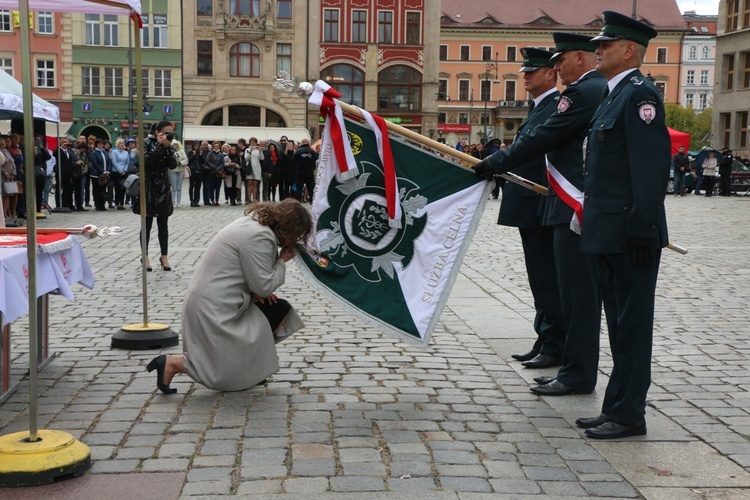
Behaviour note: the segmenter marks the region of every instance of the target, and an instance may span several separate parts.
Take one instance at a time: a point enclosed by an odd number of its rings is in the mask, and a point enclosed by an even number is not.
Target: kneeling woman
[[[248,207],[244,216],[222,229],[210,244],[189,285],[183,305],[182,324],[184,355],[159,355],[147,365],[148,372],[157,369],[157,387],[166,394],[177,392],[169,386],[175,374],[183,373],[209,388],[221,391],[236,391],[251,388],[279,370],[275,343],[303,327],[303,323],[291,305],[273,294],[285,281],[285,263],[295,257],[294,245],[307,239],[312,229],[310,213],[296,200],[288,199],[281,203],[257,203]]]

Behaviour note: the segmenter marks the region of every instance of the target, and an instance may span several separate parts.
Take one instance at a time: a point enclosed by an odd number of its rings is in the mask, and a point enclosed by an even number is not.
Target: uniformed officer
[[[551,239],[544,236],[540,223],[543,198],[539,194],[513,183],[505,183],[498,220],[498,224],[519,228],[525,259],[527,273],[536,311],[534,325],[538,338],[530,352],[522,354],[513,354],[513,358],[522,361],[524,366],[531,368],[542,368],[560,365],[564,347],[565,331],[563,323]],[[536,183],[546,184],[544,157],[538,154],[522,159],[515,159],[516,142],[521,140],[555,112],[560,94],[556,87],[556,73],[550,60],[552,52],[534,48],[522,48],[524,89],[534,98],[527,119],[520,125],[515,143],[487,157],[478,166],[477,174],[482,175],[493,172],[504,172],[511,171]]]
[[[661,95],[653,84],[646,80],[638,68],[642,65],[648,42],[658,34],[652,27],[615,12],[605,11],[602,32],[592,40],[598,42],[596,69],[608,79],[605,97],[594,115],[585,147],[584,204],[581,243],[581,250],[598,256],[613,365],[600,416],[580,419],[575,421],[591,438],[612,439],[646,433],[645,406],[650,380],[655,290],[662,248],[668,244],[664,202],[670,167],[670,142]]]

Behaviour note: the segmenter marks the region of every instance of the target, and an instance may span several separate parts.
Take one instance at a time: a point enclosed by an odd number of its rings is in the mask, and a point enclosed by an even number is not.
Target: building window
[[[739,131],[739,140],[738,144],[740,148],[746,148],[748,144],[748,111],[738,113]]]
[[[516,47],[514,46],[508,46],[506,50],[506,60],[509,62],[515,62],[516,60]]]
[[[260,15],[260,0],[229,0],[229,16],[245,16],[256,17]]]
[[[448,58],[448,46],[446,45],[440,45],[439,50],[439,60],[442,61],[446,61]]]
[[[438,114],[438,123],[443,124],[447,123],[446,122],[446,113],[444,112]],[[443,141],[444,143],[444,140]]]
[[[458,113],[458,123],[461,124],[468,124],[469,122],[469,114],[465,112],[462,112]]]
[[[123,68],[119,67],[106,67],[104,70],[105,79],[104,77],[104,96],[124,96],[123,87]]]
[[[491,61],[492,59],[492,46],[482,46],[482,61]]]
[[[54,34],[54,28],[53,17],[52,12],[37,12],[37,34]]]
[[[685,107],[693,107],[694,101],[694,94],[692,93],[686,93],[685,98]]]
[[[36,87],[41,88],[55,88],[55,60],[36,60]]]
[[[338,42],[339,38],[339,11],[334,9],[324,9],[324,42]]]
[[[661,47],[657,49],[657,61],[655,61],[659,64],[663,64],[667,62],[667,48]]]
[[[321,79],[339,91],[342,95],[341,99],[343,102],[355,105],[359,107],[364,107],[364,89],[365,73],[353,66],[345,64],[339,64],[326,68],[320,72]]]
[[[260,51],[256,45],[248,43],[239,43],[234,45],[230,49],[230,76],[235,77],[259,77],[260,61]]]
[[[662,100],[664,100],[666,93],[666,82],[656,82],[655,85],[661,96]]]
[[[149,69],[142,69],[142,76],[141,91],[142,95],[146,96],[150,95],[150,80]],[[134,84],[135,87],[135,81]]]
[[[740,56],[742,63],[741,88],[745,89],[750,88],[750,52],[742,52]]]
[[[101,45],[100,24],[100,15],[96,14],[85,14],[85,45]]]
[[[693,45],[689,47],[688,59],[696,59],[697,57],[697,47]]]
[[[0,32],[8,32],[12,31],[11,16],[11,12],[8,10],[0,10]]]
[[[119,45],[118,28],[118,16],[114,15],[104,15],[104,27],[103,25],[104,33],[104,46],[111,46],[115,47]]]
[[[223,126],[223,122],[224,108],[218,108],[206,114],[206,116],[201,120],[201,125],[218,126]]]
[[[480,123],[483,125],[489,125],[490,123],[490,119],[489,121],[490,115],[489,113],[482,112],[480,115]]]
[[[726,32],[738,30],[739,4],[740,0],[727,0],[726,5],[726,11],[727,15],[726,20]]]
[[[276,5],[277,3],[277,19],[292,19],[292,0],[277,0]]]
[[[743,21],[743,28],[750,28],[750,0],[744,0]]]
[[[171,91],[172,79],[172,71],[164,69],[154,69],[154,97],[171,97],[172,95]]]
[[[367,11],[363,10],[354,10],[352,13],[352,28],[351,41],[355,43],[367,43]]]
[[[705,92],[703,92],[699,94],[699,98],[698,109],[702,110],[706,108],[708,104],[708,94]]]
[[[413,111],[421,111],[422,74],[408,66],[398,66],[392,66],[380,72],[378,76],[378,85],[379,109],[395,109]]]
[[[196,5],[196,10],[197,16],[202,17],[213,17],[213,0],[197,0]]]
[[[708,46],[703,46],[702,49],[702,58],[705,59],[710,59],[710,47]]]
[[[277,73],[283,71],[290,75],[292,71],[291,67],[292,63],[292,45],[285,43],[277,43],[276,60],[276,69]]]
[[[10,75],[13,76],[13,59],[10,57],[0,57],[0,71],[4,71]]]
[[[689,70],[687,71],[687,75],[686,84],[689,85],[693,85],[695,82],[695,70]]]
[[[730,147],[731,128],[731,113],[720,113],[720,125],[722,128],[722,140],[721,144],[725,146]]]
[[[421,40],[421,16],[420,12],[406,12],[406,34],[405,39],[407,44],[414,45],[420,44]]]
[[[229,110],[229,126],[237,126],[256,127],[261,126],[261,108],[257,106],[241,105],[234,106],[228,106]]]
[[[378,43],[386,43],[388,44],[393,42],[393,12],[389,11],[378,11]]]
[[[459,80],[459,100],[464,101],[468,101],[470,98],[470,84],[469,80]]]
[[[144,14],[143,17],[142,42],[142,47],[165,48],[167,47],[167,14]]]
[[[96,67],[82,67],[82,95],[100,95],[100,68]]]
[[[724,86],[724,90],[733,90],[734,70],[734,66],[735,58],[734,54],[724,55],[724,73],[725,79]]]
[[[448,95],[447,91],[448,81],[447,79],[440,79],[439,82],[438,92],[437,99],[440,101],[444,101],[448,99]]]
[[[516,97],[516,80],[506,80],[505,85],[505,101],[515,101]]]
[[[461,45],[460,48],[460,60],[462,61],[466,61],[470,60],[470,46],[466,45]]]
[[[212,63],[213,59],[212,48],[212,41],[207,41],[199,40],[197,43],[197,76],[213,76]]]
[[[491,100],[491,96],[492,80],[482,80],[480,87],[480,97],[481,101],[485,102]]]
[[[709,77],[709,71],[707,70],[701,70],[700,79],[700,84],[703,85],[708,85],[709,83],[708,79]]]

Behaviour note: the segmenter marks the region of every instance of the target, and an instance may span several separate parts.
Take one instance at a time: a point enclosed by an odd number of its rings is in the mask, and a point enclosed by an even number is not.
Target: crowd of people
[[[304,202],[311,202],[314,185],[314,174],[319,153],[312,148],[308,139],[296,142],[282,135],[278,140],[238,139],[235,144],[195,140],[185,150],[179,141],[172,139],[171,151],[176,161],[168,172],[173,208],[183,207],[183,179],[189,178],[188,201],[191,207],[220,205],[223,197],[224,204],[238,205],[261,201],[280,201],[290,196]],[[37,213],[44,207],[67,207],[72,211],[85,212],[92,208],[96,211],[135,209],[135,198],[128,194],[126,181],[129,175],[138,175],[139,167],[138,143],[132,138],[120,138],[114,142],[94,136],[60,137],[57,149],[47,149],[45,137],[38,135],[34,138],[37,199]],[[25,218],[25,188],[23,136],[16,133],[0,136],[0,171],[3,183],[2,195],[5,218]],[[53,204],[49,197],[54,187],[57,191]]]
[[[720,151],[705,146],[692,161],[690,156],[686,154],[684,146],[680,146],[678,152],[673,156],[672,161],[674,184],[674,196],[685,196],[694,190],[694,194],[710,197],[716,192],[720,196],[732,196],[732,168],[735,160],[742,162],[746,167],[750,167],[750,158],[747,154],[743,157],[735,156],[731,148],[725,147]]]

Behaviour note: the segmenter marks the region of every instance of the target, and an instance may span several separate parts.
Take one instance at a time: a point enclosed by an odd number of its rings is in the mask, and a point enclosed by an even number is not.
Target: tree
[[[665,119],[667,126],[679,131],[689,133],[691,137],[690,150],[696,151],[705,146],[710,144],[709,140],[703,141],[711,132],[711,108],[706,108],[700,113],[696,115],[692,107],[685,108],[675,103],[665,103]]]

